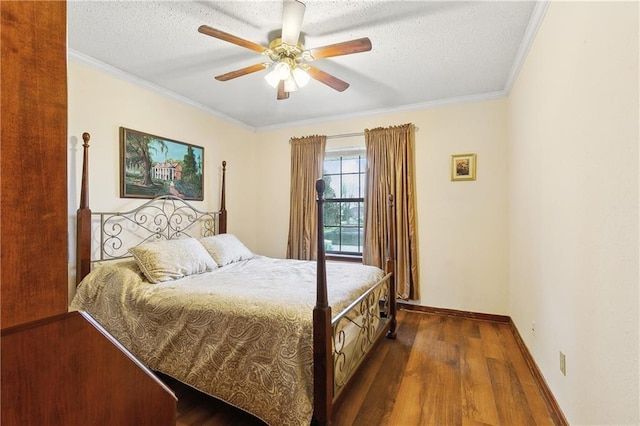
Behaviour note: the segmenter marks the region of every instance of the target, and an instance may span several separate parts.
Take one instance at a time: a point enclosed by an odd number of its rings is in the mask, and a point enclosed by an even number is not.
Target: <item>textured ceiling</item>
[[[505,96],[540,20],[540,3],[519,1],[483,1],[461,2],[343,0],[339,1],[307,0],[302,32],[305,48],[312,48],[368,36],[373,46],[372,51],[314,61],[313,65],[351,84],[345,92],[338,92],[315,80],[291,95],[288,100],[276,101],[276,90],[270,87],[263,78],[267,71],[261,71],[225,82],[215,81],[214,76],[262,62],[263,58],[259,53],[198,33],[198,27],[204,24],[265,46],[282,25],[282,1],[277,1],[72,1],[68,2],[68,45],[71,58],[88,63],[177,97],[228,120],[256,130],[435,105],[463,100]]]

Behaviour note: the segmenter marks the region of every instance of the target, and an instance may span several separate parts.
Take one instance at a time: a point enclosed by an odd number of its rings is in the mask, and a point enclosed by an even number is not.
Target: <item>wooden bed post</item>
[[[312,423],[318,425],[331,425],[331,419],[333,399],[333,380],[332,343],[331,308],[328,303],[327,290],[323,222],[323,195],[325,188],[325,181],[319,178],[316,182],[317,200],[317,234],[318,238],[317,245],[317,297],[316,304],[313,310],[313,350],[314,372],[313,388],[314,392],[314,409]]]
[[[226,161],[222,161],[222,176],[221,193],[220,212],[218,226],[218,233],[227,233],[227,221],[226,198],[226,183],[225,179],[226,175]]]
[[[88,168],[88,154],[90,134],[86,132],[82,134],[83,142],[83,158],[80,205],[77,211],[76,260],[76,286],[90,272],[91,266],[91,211],[89,207]]]
[[[390,296],[389,305],[390,327],[386,335],[387,338],[392,339],[396,339],[396,327],[397,323],[396,316],[396,296],[395,273],[395,232],[394,197],[390,194],[388,197],[388,222],[389,226],[387,238],[387,248],[386,273],[392,273],[389,282],[389,292]]]

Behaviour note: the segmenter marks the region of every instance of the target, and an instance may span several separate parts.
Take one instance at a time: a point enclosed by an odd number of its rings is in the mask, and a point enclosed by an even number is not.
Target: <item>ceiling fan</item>
[[[198,32],[254,51],[265,55],[268,61],[216,76],[216,80],[226,81],[269,68],[269,73],[264,77],[270,85],[277,88],[277,100],[288,99],[290,93],[305,85],[311,77],[340,92],[345,91],[350,84],[309,64],[313,60],[362,52],[371,50],[371,42],[367,37],[306,50],[299,40],[301,27],[304,14],[306,8],[305,4],[297,0],[283,0],[283,17],[281,37],[271,40],[268,47],[255,43],[205,25],[200,26]]]

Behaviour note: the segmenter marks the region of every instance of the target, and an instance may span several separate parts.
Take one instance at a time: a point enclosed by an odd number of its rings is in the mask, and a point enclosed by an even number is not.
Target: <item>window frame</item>
[[[366,150],[364,146],[358,147],[340,148],[325,152],[325,157],[323,162],[339,160],[339,173],[328,173],[323,164],[323,179],[330,176],[333,182],[336,177],[340,178],[339,186],[341,190],[344,176],[358,176],[358,192],[361,197],[338,197],[326,198],[326,191],[325,194],[325,207],[329,204],[336,204],[341,207],[343,203],[358,203],[358,224],[355,226],[346,226],[341,223],[337,225],[324,225],[323,230],[326,234],[327,228],[337,228],[340,235],[340,249],[336,250],[327,250],[325,247],[326,258],[330,260],[361,261],[365,244],[364,233],[365,205],[366,185]],[[357,230],[357,247],[360,251],[346,251],[342,250],[342,232],[344,228],[353,228]],[[343,160],[357,160],[358,170],[354,172],[344,172],[343,165]]]

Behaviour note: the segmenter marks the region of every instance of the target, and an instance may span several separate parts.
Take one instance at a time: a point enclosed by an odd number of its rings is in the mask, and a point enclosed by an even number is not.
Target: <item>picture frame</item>
[[[451,181],[476,181],[476,153],[469,153],[467,154],[461,154],[451,155]]]
[[[165,195],[172,195],[187,200],[195,200],[202,201],[204,197],[204,181],[203,177],[204,163],[204,148],[190,144],[131,129],[120,126],[120,198],[145,198],[149,199]]]

